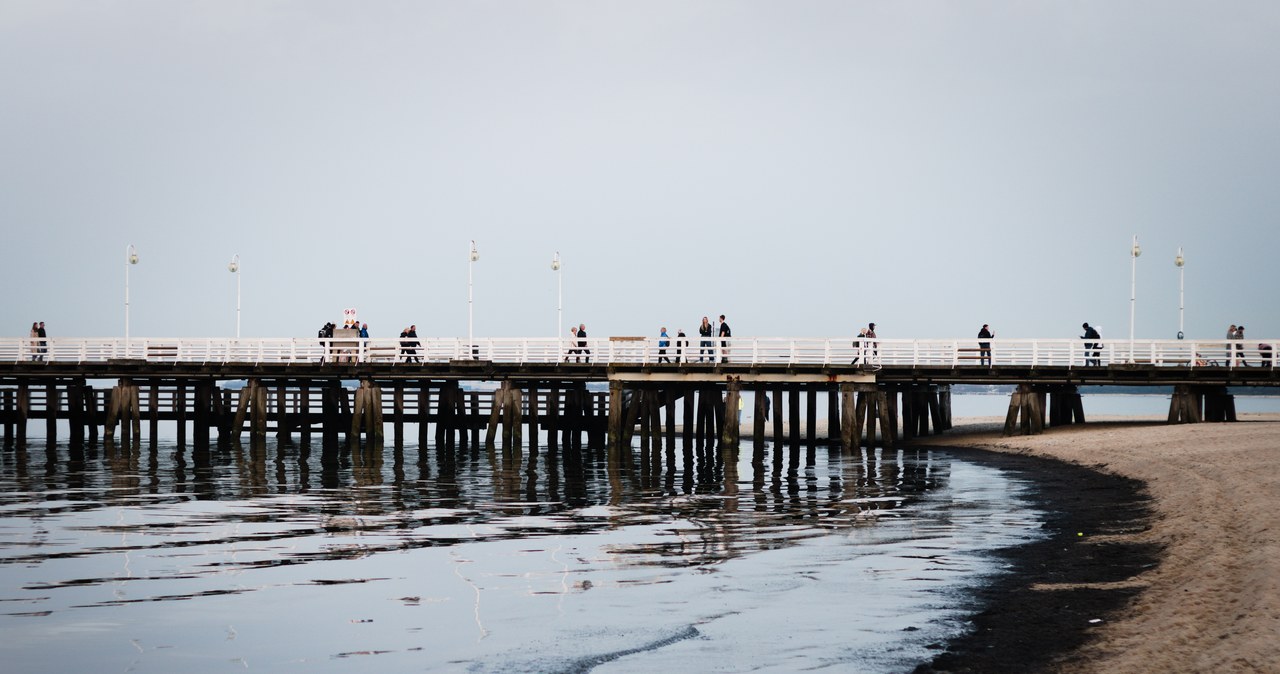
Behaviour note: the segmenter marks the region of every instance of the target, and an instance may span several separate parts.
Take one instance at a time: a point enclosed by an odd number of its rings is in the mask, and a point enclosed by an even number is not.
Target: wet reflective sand
[[[161,445],[5,449],[0,458],[0,659],[9,671],[209,671],[250,668],[349,671],[355,666],[403,670],[531,671],[790,670],[827,667],[868,672],[909,670],[965,625],[968,589],[999,570],[988,552],[1037,537],[1041,514],[1028,505],[1029,485],[941,450],[860,450],[746,445],[736,454],[708,446],[610,454],[602,449],[487,450],[483,447],[321,449],[273,443],[195,449]]]

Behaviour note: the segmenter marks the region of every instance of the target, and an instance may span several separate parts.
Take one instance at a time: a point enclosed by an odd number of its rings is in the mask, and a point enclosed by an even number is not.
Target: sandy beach
[[[1163,421],[1099,420],[1080,426],[1051,429],[1038,436],[1001,437],[996,419],[961,420],[953,431],[923,441],[933,444],[974,448],[1006,455],[1063,461],[1136,482],[1139,499],[1133,510],[1146,510],[1137,526],[1114,526],[1108,531],[1076,532],[1073,546],[1066,530],[1060,531],[1055,544],[1063,554],[1062,564],[1082,568],[1113,557],[1112,569],[1125,571],[1106,579],[1106,569],[1096,569],[1086,582],[1029,580],[1022,596],[1041,606],[1055,606],[1068,591],[1080,599],[1109,597],[1115,605],[1103,618],[1089,618],[1089,611],[1064,610],[1057,632],[1081,634],[1080,640],[1039,667],[1059,672],[1280,672],[1280,415],[1246,415],[1233,424],[1166,425]],[[959,659],[953,669],[941,657],[932,671],[988,671],[981,661]],[[985,617],[998,621],[987,628],[996,633],[1000,610],[976,620],[981,632]],[[1015,633],[1027,620],[1011,615],[1004,617]],[[1048,578],[1058,561],[1052,555],[1042,561]],[[1026,612],[1025,601],[1019,599],[1013,610]],[[1012,670],[1014,663],[1002,662],[999,668]],[[1067,551],[1082,553],[1071,561]],[[1082,499],[1091,488],[1080,487]],[[1106,603],[1088,607],[1105,610]]]

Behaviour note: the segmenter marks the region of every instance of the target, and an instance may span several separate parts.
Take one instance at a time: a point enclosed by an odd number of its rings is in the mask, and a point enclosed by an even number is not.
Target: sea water
[[[1044,514],[1032,502],[1034,485],[941,450],[745,445],[737,452],[697,445],[610,454],[602,449],[373,446],[323,448],[269,442],[195,448],[144,439],[132,448],[110,443],[79,449],[35,440],[0,454],[0,659],[7,671],[349,671],[355,667],[393,671],[552,672],[797,670],[828,667],[864,672],[900,672],[932,657],[946,640],[966,630],[973,589],[1004,570],[992,551],[1036,539]]]

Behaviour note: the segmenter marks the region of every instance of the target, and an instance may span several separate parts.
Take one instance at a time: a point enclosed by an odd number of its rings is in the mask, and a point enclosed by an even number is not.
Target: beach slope
[[[1167,425],[1162,422],[1108,421],[1051,429],[1039,436],[1002,437],[992,424],[957,424],[956,430],[923,442],[976,448],[999,453],[1064,461],[1142,483],[1143,525],[1129,531],[1079,532],[1080,546],[1150,551],[1156,562],[1101,583],[1072,588],[1066,583],[1032,583],[1026,588],[1048,606],[1063,590],[1108,590],[1129,596],[1103,620],[1068,613],[1066,620],[1084,622],[1063,627],[1085,635],[1080,645],[1058,654],[1043,668],[1060,672],[1280,672],[1280,419],[1275,415],[1246,415],[1236,424]]]

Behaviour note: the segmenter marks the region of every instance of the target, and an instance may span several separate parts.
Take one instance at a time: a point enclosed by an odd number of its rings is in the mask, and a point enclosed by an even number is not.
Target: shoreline
[[[970,453],[1035,482],[1039,500],[1048,511],[1045,540],[998,553],[1013,570],[979,593],[971,632],[945,645],[945,650],[915,672],[1107,672],[1122,671],[1247,672],[1272,671],[1280,653],[1280,514],[1275,507],[1280,491],[1280,414],[1246,414],[1235,424],[1167,425],[1163,419],[1117,418],[1051,429],[1041,435],[1002,437],[996,418],[961,419],[948,434],[918,439],[911,445],[944,447],[961,455]]]

